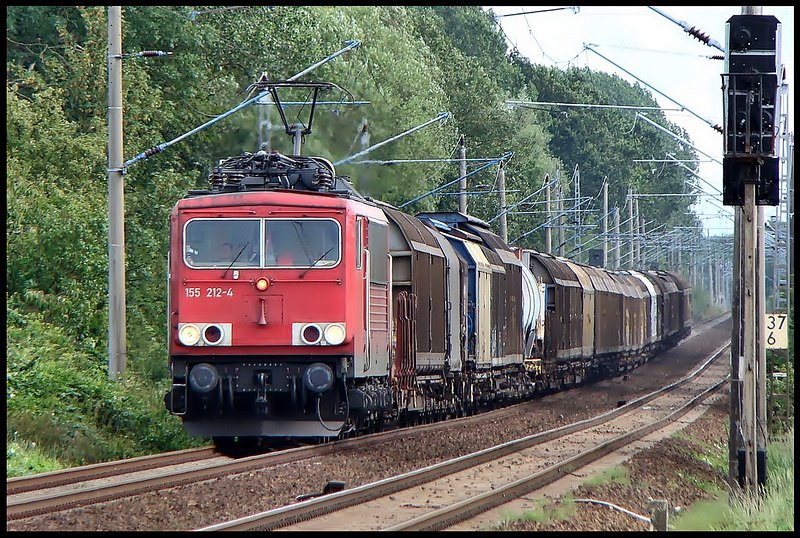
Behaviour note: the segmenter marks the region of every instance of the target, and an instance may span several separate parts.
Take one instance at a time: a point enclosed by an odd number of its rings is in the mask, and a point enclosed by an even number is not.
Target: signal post
[[[778,164],[776,153],[778,106],[778,90],[780,23],[775,17],[761,15],[761,7],[744,6],[741,15],[734,15],[727,21],[725,71],[723,75],[723,106],[725,121],[723,168],[723,204],[737,206],[734,247],[734,286],[732,302],[733,324],[731,354],[731,402],[729,452],[729,477],[731,485],[738,483],[744,489],[757,489],[766,482],[766,364],[765,360],[764,247],[763,205],[777,205],[779,201]]]

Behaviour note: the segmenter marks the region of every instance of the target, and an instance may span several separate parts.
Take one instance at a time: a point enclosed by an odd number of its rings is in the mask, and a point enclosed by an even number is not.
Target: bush
[[[61,329],[44,321],[42,315],[34,312],[24,313],[14,306],[13,297],[8,310],[7,393],[7,440],[19,443],[14,453],[26,452],[30,446],[58,462],[71,466],[183,448],[200,442],[188,439],[178,418],[168,415],[163,405],[163,390],[139,379],[133,370],[120,381],[108,380],[105,357],[70,348],[74,343]],[[22,472],[29,465],[16,466],[15,472]],[[32,450],[26,457],[34,458]]]

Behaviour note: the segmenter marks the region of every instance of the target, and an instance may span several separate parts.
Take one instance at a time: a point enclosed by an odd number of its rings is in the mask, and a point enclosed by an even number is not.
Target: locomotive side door
[[[388,375],[389,359],[390,325],[390,302],[388,236],[388,225],[379,222],[365,219],[368,224],[366,231],[366,239],[363,244],[367,245],[366,251],[365,298],[365,311],[366,331],[368,343],[366,347],[367,360],[364,372],[370,375]]]

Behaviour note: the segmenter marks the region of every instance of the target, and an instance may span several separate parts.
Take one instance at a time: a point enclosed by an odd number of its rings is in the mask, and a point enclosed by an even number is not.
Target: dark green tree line
[[[515,154],[506,167],[509,205],[539,189],[546,174],[580,165],[585,192],[594,195],[606,174],[614,185],[612,199],[619,203],[630,184],[642,193],[681,189],[684,176],[669,168],[655,174],[630,166],[631,159],[672,153],[683,159],[689,154],[651,129],[632,128],[629,115],[573,111],[567,116],[504,107],[506,99],[653,104],[645,90],[616,78],[584,70],[561,71],[534,65],[508,49],[493,17],[476,6],[405,7],[401,6],[127,6],[123,8],[123,51],[164,50],[173,54],[157,58],[127,57],[123,65],[124,145],[126,159],[195,128],[253,96],[251,85],[264,74],[271,80],[285,80],[343,47],[346,40],[359,39],[362,45],[302,78],[337,85],[321,98],[341,105],[320,107],[301,151],[337,161],[448,111],[452,117],[369,153],[367,160],[453,158],[459,135],[466,136],[469,157],[497,157],[509,150]],[[119,385],[105,380],[107,337],[107,13],[102,6],[8,6],[7,11],[7,289],[8,339],[7,410],[9,439],[33,439],[69,464],[184,446],[189,442],[160,402],[166,383],[166,289],[167,225],[170,208],[190,189],[204,186],[209,169],[221,158],[259,149],[259,112],[256,104],[127,169],[125,180],[126,270],[129,374]],[[397,205],[458,177],[458,165],[437,163],[387,166],[347,163],[336,168],[366,194]],[[669,223],[683,222],[683,206],[655,200],[644,205],[650,216]],[[469,212],[486,221],[495,218],[499,209],[495,193],[469,197]],[[455,196],[428,196],[408,208],[412,211],[457,209]],[[510,216],[509,238],[542,224],[542,214]],[[260,134],[269,147],[291,154],[291,138],[280,130]],[[496,167],[470,178],[470,185],[496,185]],[[286,109],[289,121],[307,121],[308,107]],[[66,457],[78,436],[95,449]],[[543,234],[534,234],[523,245],[541,249]],[[272,106],[264,111],[274,126],[281,122]],[[307,94],[287,92],[284,100],[305,100]],[[352,100],[371,102],[363,107],[346,106]],[[360,140],[365,124],[370,141]]]

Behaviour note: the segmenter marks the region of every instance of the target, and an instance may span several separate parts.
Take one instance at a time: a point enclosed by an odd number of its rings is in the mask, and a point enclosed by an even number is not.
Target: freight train
[[[189,435],[211,437],[219,446],[243,439],[286,438],[326,439],[379,428],[388,423],[409,424],[473,414],[482,408],[521,400],[537,393],[627,371],[690,334],[690,287],[679,275],[664,271],[610,271],[531,250],[510,247],[482,220],[457,212],[407,214],[392,206],[364,197],[324,158],[261,151],[224,159],[210,172],[208,189],[191,191],[171,210],[168,270],[168,330],[171,388],[164,397],[168,412],[181,417]]]

